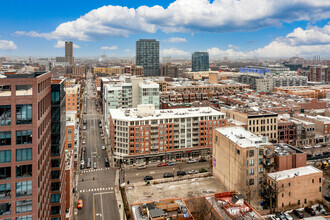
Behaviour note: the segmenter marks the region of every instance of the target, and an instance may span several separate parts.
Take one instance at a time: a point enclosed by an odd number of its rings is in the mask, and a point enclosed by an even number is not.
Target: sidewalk
[[[123,205],[122,197],[120,192],[118,182],[119,184],[119,171],[118,169],[116,170],[115,185],[116,185],[115,190],[115,196],[117,201],[118,207],[119,212],[120,220],[126,220],[126,216],[124,208],[124,203]]]

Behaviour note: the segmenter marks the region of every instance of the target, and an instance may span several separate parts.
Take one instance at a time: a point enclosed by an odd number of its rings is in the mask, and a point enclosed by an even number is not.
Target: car
[[[102,128],[102,124],[99,124],[99,128]]]
[[[144,176],[144,181],[154,180],[153,179],[153,177],[151,176]]]
[[[176,165],[176,162],[171,162],[166,165],[170,166]]]
[[[96,169],[97,169],[97,162],[94,162],[93,164],[93,168]]]
[[[201,160],[200,158],[198,162],[204,162],[208,161],[204,158],[201,158]]]
[[[277,212],[275,213],[275,217],[279,218],[281,220],[286,220],[286,218],[284,214],[285,213]]]
[[[303,212],[300,211],[295,209],[295,210],[292,211],[293,214],[297,216],[297,217],[301,219],[305,217],[304,216]]]
[[[293,220],[293,217],[288,214],[289,213],[284,213],[286,219],[289,220]]]
[[[83,126],[83,130],[86,130],[88,128],[85,126]]]
[[[96,109],[98,113],[99,111],[98,107],[97,109]]]
[[[188,174],[197,174],[199,172],[196,170],[190,170],[189,169]]]
[[[101,140],[104,140],[106,138],[103,136],[101,136]]]
[[[80,209],[84,208],[83,207],[83,201],[80,199],[79,199],[77,204],[77,208]]]
[[[171,173],[166,173],[162,176],[165,178],[170,178],[175,176]]]
[[[199,174],[200,173],[208,172],[207,169],[203,168],[200,168],[199,170]]]
[[[106,148],[103,144],[102,149],[102,150],[106,150]]]
[[[309,207],[305,207],[304,210],[304,211],[313,216],[315,216],[316,213],[315,212],[313,208]]]
[[[161,162],[163,163],[158,164],[157,167],[167,166],[167,163]]]
[[[88,158],[86,168],[91,168],[91,160],[92,159]]]
[[[81,164],[80,167],[81,170],[85,169],[85,164]]]
[[[87,120],[85,118],[83,121],[83,124],[87,124]]]
[[[98,106],[98,104],[99,103],[95,102],[95,105]]]
[[[82,140],[82,144],[85,144],[86,143],[85,140]]]
[[[104,160],[106,168],[107,167],[111,166],[110,165],[108,157],[105,157]]]
[[[196,160],[195,159],[191,159],[186,162],[189,164],[196,163]]]
[[[320,153],[316,153],[315,156],[316,157],[320,157],[322,155]]]
[[[85,152],[86,150],[85,146],[82,146],[82,152]]]
[[[177,171],[177,176],[182,176],[186,175],[186,172],[184,171]]]
[[[136,168],[139,170],[146,169],[148,167],[145,165],[141,165]]]
[[[273,220],[279,220],[281,219],[275,216],[271,216],[270,219]]]

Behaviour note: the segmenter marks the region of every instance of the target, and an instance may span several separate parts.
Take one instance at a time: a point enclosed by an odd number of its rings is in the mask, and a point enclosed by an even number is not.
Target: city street
[[[185,171],[188,173],[189,170],[195,170],[199,171],[200,168],[204,168],[208,170],[209,171],[211,171],[209,161],[207,161],[207,162],[187,164],[188,163],[177,163],[176,165],[172,166],[156,167],[158,166],[149,166],[145,169],[141,170],[137,170],[137,167],[130,167],[125,169],[125,179],[131,183],[142,182],[145,175],[146,176],[151,176],[155,179],[158,179],[163,178],[163,174],[166,173],[172,173],[176,176],[177,171],[182,170],[180,171]]]
[[[117,220],[119,217],[118,207],[114,191],[115,189],[115,179],[116,169],[109,167],[105,167],[104,158],[107,154],[105,150],[102,150],[102,146],[106,144],[101,138],[102,128],[99,127],[99,120],[101,119],[101,115],[97,112],[97,108],[95,104],[95,97],[92,85],[92,78],[89,73],[85,89],[88,95],[84,95],[83,102],[86,96],[87,105],[86,107],[87,111],[87,114],[83,114],[82,120],[86,119],[87,121],[86,130],[82,130],[82,136],[81,140],[87,141],[84,145],[86,150],[84,159],[85,163],[85,169],[80,170],[77,192],[79,193],[79,199],[83,199],[84,207],[78,211],[78,219],[103,219],[112,219]],[[86,169],[87,163],[89,157],[91,161],[91,168]],[[97,167],[93,166],[96,161]],[[83,106],[82,112],[84,112],[84,108]],[[80,165],[80,160],[78,164]]]

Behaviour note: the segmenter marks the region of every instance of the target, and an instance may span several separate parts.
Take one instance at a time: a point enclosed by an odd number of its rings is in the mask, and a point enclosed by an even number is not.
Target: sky
[[[211,58],[222,57],[226,56],[230,58],[272,57],[276,58],[297,56],[309,58],[315,55],[321,55],[322,60],[330,57],[330,0],[170,0],[72,0],[43,1],[39,0],[20,0],[8,1],[2,2],[0,9],[0,56],[28,56],[45,57],[64,56],[64,41],[74,41],[74,57],[90,57],[103,55],[121,57],[133,57],[135,53],[135,44],[138,39],[156,39],[160,41],[160,57],[168,56],[175,57],[190,57],[193,51],[208,51]]]

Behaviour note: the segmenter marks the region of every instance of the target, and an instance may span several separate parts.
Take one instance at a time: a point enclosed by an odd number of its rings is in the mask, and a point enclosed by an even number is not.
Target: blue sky
[[[0,11],[0,56],[60,56],[64,54],[63,44],[64,40],[72,40],[75,44],[74,56],[97,56],[104,53],[109,56],[135,56],[135,41],[141,38],[154,38],[160,40],[161,56],[184,57],[189,57],[192,51],[208,51],[211,57],[283,57],[298,56],[309,57],[315,54],[319,54],[324,58],[330,57],[330,1],[322,0],[217,0],[158,0],[118,0],[110,1],[98,0],[94,1],[74,0],[41,1],[37,0],[18,0],[3,2]]]

